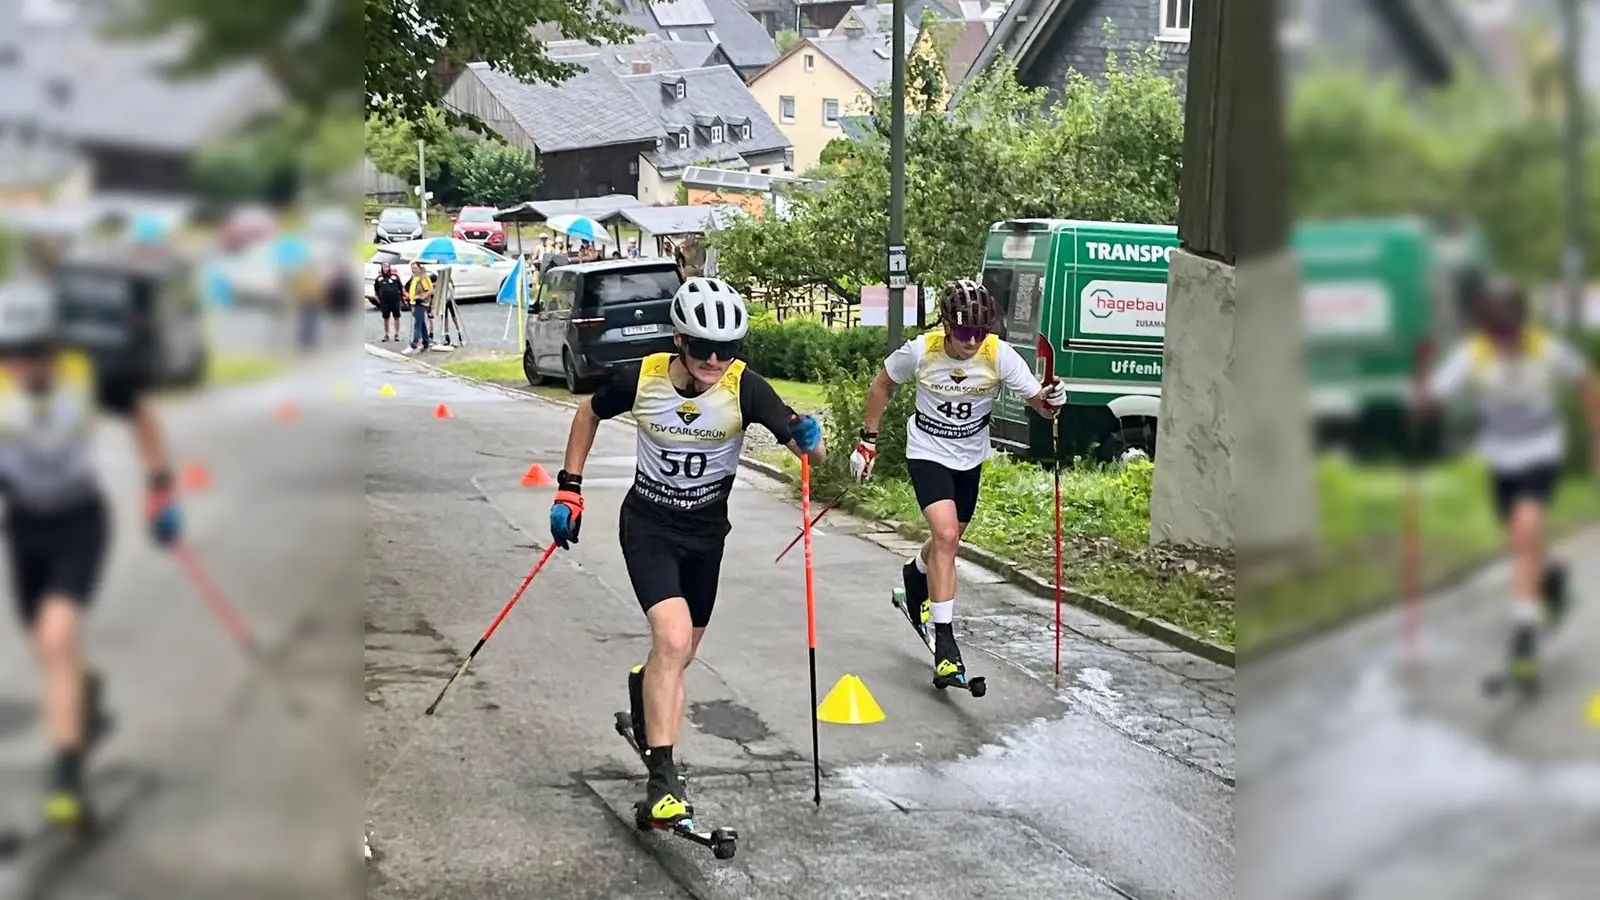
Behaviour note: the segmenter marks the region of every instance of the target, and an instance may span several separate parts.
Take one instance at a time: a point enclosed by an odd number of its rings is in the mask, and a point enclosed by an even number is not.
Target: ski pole
[[[1061,673],[1062,606],[1063,598],[1063,542],[1060,469],[1061,461],[1058,454],[1054,470],[1055,555],[1056,559],[1055,584],[1055,652],[1054,675],[1056,687],[1059,688]]]
[[[811,535],[810,498],[810,464],[809,455],[801,455],[801,479],[802,535],[804,543],[805,585],[810,676],[814,782],[814,803],[819,809],[821,804],[816,649],[815,599],[814,588],[814,564]]]
[[[814,526],[830,511],[837,507],[849,493],[849,487],[814,517],[810,519],[810,525]],[[801,527],[801,534],[797,534],[793,540],[783,549],[774,560],[775,564],[781,560],[805,535],[805,528]]]
[[[557,545],[552,541],[517,589],[451,677],[445,684],[436,698],[425,711],[425,715],[432,716],[449,689],[464,673],[477,654],[496,630],[518,601],[529,585],[553,554]]]
[[[271,666],[266,654],[234,607],[228,602],[220,588],[201,564],[190,547],[183,543],[175,543],[171,549],[179,564],[194,585],[204,601],[248,658],[265,677]],[[298,717],[305,707],[280,683],[280,691],[290,712]]]
[[[1404,639],[1408,661],[1417,662],[1420,625],[1420,611],[1422,574],[1420,474],[1422,450],[1421,420],[1429,412],[1424,404],[1408,417],[1411,458],[1408,464],[1402,515],[1402,591],[1404,607]],[[1426,382],[1432,358],[1432,342],[1424,338],[1415,349],[1413,381],[1416,400],[1426,404]]]

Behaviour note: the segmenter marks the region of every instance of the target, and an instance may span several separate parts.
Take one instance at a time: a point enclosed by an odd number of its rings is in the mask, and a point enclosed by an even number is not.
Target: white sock
[[[1511,616],[1513,624],[1537,624],[1541,619],[1539,606],[1535,601],[1525,598],[1515,598],[1512,605]]]
[[[927,565],[923,555],[923,550],[919,549],[918,553],[914,560],[915,565],[919,573],[926,575],[927,573]]]
[[[949,624],[953,622],[953,615],[954,599],[930,603],[930,617],[932,622],[936,624]]]

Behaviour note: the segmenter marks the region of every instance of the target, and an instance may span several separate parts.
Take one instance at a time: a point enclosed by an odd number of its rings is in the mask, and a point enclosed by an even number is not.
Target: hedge
[[[744,358],[754,370],[766,377],[814,383],[824,383],[836,368],[851,372],[879,368],[889,352],[887,327],[861,326],[845,329],[832,329],[814,320],[796,319],[780,322],[770,319],[754,319],[745,341]],[[916,328],[907,328],[904,333],[908,339],[916,334]]]

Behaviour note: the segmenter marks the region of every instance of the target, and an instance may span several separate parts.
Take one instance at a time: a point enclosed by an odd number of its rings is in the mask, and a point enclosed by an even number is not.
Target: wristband
[[[583,477],[581,474],[572,474],[563,469],[558,472],[557,479],[558,487],[564,490],[571,490],[572,492],[581,494],[581,488]]]
[[[166,470],[161,470],[149,476],[148,481],[148,489],[153,493],[167,493],[171,491],[172,485],[172,477],[170,472]]]

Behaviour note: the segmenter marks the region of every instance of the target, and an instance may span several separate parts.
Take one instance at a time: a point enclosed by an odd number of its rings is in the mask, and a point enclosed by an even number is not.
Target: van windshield
[[[682,283],[675,267],[664,267],[659,269],[645,270],[631,270],[601,273],[592,273],[585,277],[582,305],[585,309],[619,304],[670,299]]]

